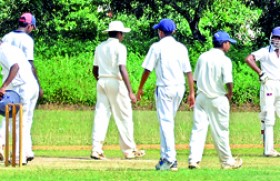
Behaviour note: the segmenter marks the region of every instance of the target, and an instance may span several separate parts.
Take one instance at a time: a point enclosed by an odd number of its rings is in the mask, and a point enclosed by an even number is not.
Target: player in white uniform
[[[246,62],[259,76],[261,82],[260,97],[260,106],[261,110],[260,117],[262,128],[263,139],[264,145],[264,156],[271,157],[280,157],[280,153],[274,149],[274,145],[273,128],[275,124],[275,112],[280,117],[280,60],[279,56],[280,46],[280,27],[275,27],[272,31],[270,39],[270,45],[260,49],[254,52],[247,56]],[[260,62],[260,67],[256,64],[256,60]]]
[[[174,133],[174,119],[185,92],[185,73],[187,76],[190,92],[188,99],[191,108],[194,104],[194,91],[192,73],[187,48],[182,44],[174,39],[172,36],[176,29],[175,23],[170,19],[163,19],[152,28],[158,30],[160,41],[152,44],[142,66],[145,69],[142,76],[137,95],[137,99],[140,100],[143,93],[143,88],[145,83],[151,72],[155,69],[157,79],[156,84],[157,87],[155,93],[157,111],[160,127],[161,155],[160,161],[156,166],[156,170],[170,170],[174,171],[178,170],[177,165]]]
[[[37,81],[40,98],[41,97],[43,96],[43,92],[40,86],[39,80],[37,76],[36,69],[33,62],[34,60],[34,42],[32,38],[31,38],[29,34],[32,30],[36,28],[36,20],[34,16],[30,13],[23,13],[19,19],[19,28],[16,30],[9,33],[4,36],[2,40],[10,44],[19,48],[23,51],[27,61],[31,64],[32,68],[32,71]],[[26,121],[27,126],[26,124],[27,129],[26,130],[28,135],[30,135],[28,139],[26,140],[26,144],[28,149],[26,154],[28,158],[28,162],[34,159],[34,153],[32,150],[32,146],[31,129],[33,121],[33,114],[38,98],[34,97],[34,100],[31,101],[30,110],[28,114],[28,121]]]
[[[31,67],[22,51],[18,47],[12,46],[7,43],[3,43],[0,40],[0,63],[2,68],[3,82],[2,86],[0,88],[0,94],[3,95],[6,90],[12,90],[16,92],[20,95],[21,102],[23,106],[23,154],[22,152],[23,160],[23,164],[27,164],[27,158],[28,146],[26,141],[30,138],[26,130],[28,125],[27,123],[29,116],[30,112],[33,111],[33,107],[31,107],[38,96],[38,89],[37,82],[31,70]],[[3,151],[2,145],[3,146],[5,142],[5,118],[3,118],[2,125],[0,129],[0,153],[2,156],[0,156],[3,160]],[[18,160],[19,156],[18,149],[19,143],[18,134],[17,134],[16,144],[17,145],[16,160]],[[18,133],[18,117],[17,118],[17,132]]]
[[[144,156],[145,154],[144,150],[137,150],[133,135],[134,133],[132,111],[131,100],[134,104],[136,102],[136,98],[132,91],[126,66],[127,56],[127,51],[125,46],[121,42],[124,37],[124,33],[129,32],[131,28],[125,28],[121,21],[113,21],[109,24],[109,28],[103,32],[108,33],[109,37],[108,39],[97,46],[95,50],[93,70],[93,74],[97,81],[97,101],[95,109],[94,123],[92,135],[92,149],[91,158],[96,159],[107,159],[104,155],[102,147],[105,139],[111,115],[112,113],[119,132],[121,149],[126,159],[138,158]]]
[[[200,55],[195,68],[194,77],[197,87],[197,91],[196,102],[194,108],[194,119],[190,142],[189,168],[192,169],[199,168],[199,164],[201,161],[205,142],[209,125],[210,125],[212,135],[215,147],[218,153],[220,164],[221,162],[221,168],[226,169],[235,169],[241,167],[242,163],[242,159],[234,159],[232,156],[229,143],[229,116],[230,106],[229,102],[232,97],[233,80],[232,77],[232,64],[230,59],[224,54],[230,50],[230,43],[236,43],[225,31],[219,31],[214,34],[213,39],[214,48]]]

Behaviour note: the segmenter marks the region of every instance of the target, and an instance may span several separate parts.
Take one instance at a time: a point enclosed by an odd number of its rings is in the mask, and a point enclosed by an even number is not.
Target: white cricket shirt
[[[21,49],[24,53],[25,56],[27,60],[34,60],[34,40],[26,33],[22,31],[15,30],[5,35],[2,39],[2,41],[6,42]]]
[[[187,48],[184,45],[177,41],[171,36],[168,36],[161,39],[160,41],[153,44],[152,45],[149,50],[142,65],[143,68],[151,71],[155,68],[156,76],[156,86],[173,86],[185,84],[185,80],[184,73],[191,72],[191,68],[189,60]]]
[[[227,92],[226,87],[225,89],[225,84],[233,82],[232,73],[232,65],[231,61],[225,54],[222,50],[215,48],[213,48],[208,51],[200,55],[200,56],[197,62],[194,74],[194,79],[197,83],[196,82],[197,88],[197,92],[203,92],[206,96],[210,98],[214,98],[225,95]]]
[[[97,46],[95,50],[94,61],[94,66],[98,66],[99,68],[99,78],[106,77],[116,78],[121,80],[122,79],[119,68],[119,65],[126,65],[127,54],[127,50],[125,46],[121,43],[120,43],[118,39],[114,38],[109,38],[108,40],[103,42],[99,45]]]
[[[21,85],[28,82],[31,83],[33,82],[35,85],[36,81],[36,80],[31,70],[31,65],[27,60],[21,49],[18,48],[14,46],[12,46],[6,43],[2,43],[0,46],[0,63],[2,67],[2,70],[1,74],[3,75],[2,81],[3,79],[3,82],[7,79],[10,69],[15,63],[18,63],[19,67],[19,71],[18,73],[11,83],[14,87]]]
[[[269,46],[262,48],[252,53],[252,55],[254,55],[256,61],[260,61],[261,70],[267,73],[267,75],[270,79],[275,80],[280,80],[280,58],[278,58],[275,51],[274,50],[273,46]]]

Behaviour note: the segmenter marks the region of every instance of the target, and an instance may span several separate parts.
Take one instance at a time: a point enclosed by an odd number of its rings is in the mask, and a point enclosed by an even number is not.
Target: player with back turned
[[[191,134],[190,144],[189,167],[191,169],[201,168],[199,164],[202,159],[203,151],[209,125],[210,125],[213,141],[219,157],[220,164],[222,169],[235,169],[240,168],[242,164],[242,160],[238,158],[234,159],[231,152],[229,141],[229,121],[230,105],[229,103],[232,97],[233,84],[232,69],[232,64],[230,59],[224,54],[229,51],[231,43],[236,43],[235,39],[231,39],[227,32],[219,31],[213,35],[213,42],[214,48],[200,55],[195,68],[194,77],[197,87],[197,91],[196,102],[194,108],[194,115],[193,126]]]
[[[38,98],[38,96],[42,97],[43,95],[43,90],[41,89],[39,79],[38,80],[36,69],[34,65],[34,41],[30,35],[29,35],[35,28],[36,30],[36,21],[35,16],[28,12],[27,13],[23,13],[20,17],[18,21],[18,29],[10,32],[7,34],[2,38],[3,42],[5,42],[22,50],[24,54],[26,59],[30,64],[32,68],[31,70],[36,80],[37,85],[33,85],[37,87],[33,88],[38,91],[38,93],[28,104],[29,109],[28,118],[26,122],[25,121],[26,126],[24,127],[26,127],[25,132],[26,130],[26,147],[27,147],[26,151],[27,161],[30,161],[34,159],[34,153],[32,149],[32,143],[31,130],[33,122],[33,116],[35,108]]]

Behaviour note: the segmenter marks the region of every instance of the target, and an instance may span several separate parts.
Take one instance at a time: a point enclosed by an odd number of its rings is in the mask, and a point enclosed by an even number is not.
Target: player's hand
[[[133,93],[129,93],[129,96],[132,102],[132,103],[136,103],[137,101],[136,97]]]
[[[195,103],[195,96],[193,95],[189,95],[188,98],[187,102],[189,103],[189,108],[193,108]]]
[[[136,95],[138,101],[140,101],[143,94],[143,90],[141,89],[142,90],[139,89],[137,93],[137,97]]]
[[[261,72],[260,76],[259,74],[259,79],[263,85],[264,84],[266,83],[266,82],[269,78],[267,74],[265,73],[267,72]]]
[[[6,89],[2,87],[0,89],[0,101],[5,93]]]

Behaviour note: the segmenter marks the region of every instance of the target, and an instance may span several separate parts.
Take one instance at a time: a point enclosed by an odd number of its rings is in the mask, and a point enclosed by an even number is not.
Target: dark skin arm
[[[39,87],[39,97],[42,98],[43,96],[43,91],[40,85],[40,82],[37,75],[37,71],[34,65],[33,60],[29,60],[29,62],[31,65],[33,74],[38,83]]]
[[[143,95],[143,88],[145,84],[145,83],[147,80],[150,74],[150,71],[146,69],[145,69],[142,75],[142,76],[138,90],[137,95],[137,100],[141,100],[141,96]]]
[[[93,67],[92,71],[93,75],[98,82],[99,77],[98,79],[99,75],[99,67],[97,66],[93,66]]]
[[[189,107],[192,108],[194,107],[195,101],[195,96],[194,83],[193,79],[192,72],[187,72],[187,76],[189,88],[190,91],[187,101],[189,103]]]
[[[5,80],[0,89],[0,94],[1,96],[5,94],[6,89],[9,84],[10,84],[17,74],[19,70],[19,66],[16,62],[10,69],[7,79]]]
[[[137,100],[135,95],[133,94],[131,86],[129,79],[128,73],[125,65],[119,65],[119,67],[120,73],[125,84],[129,93],[129,96],[132,102],[132,103],[136,103]]]
[[[231,101],[233,94],[232,89],[233,91],[233,83],[229,82],[231,83],[228,83],[226,84],[228,92],[226,95],[226,97],[227,97],[229,101]]]
[[[255,57],[254,56],[250,54],[250,55],[247,56],[245,60],[245,61],[249,66],[250,67],[257,73],[258,73],[259,76],[261,74],[261,70],[256,63]]]

